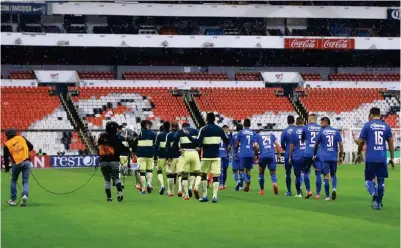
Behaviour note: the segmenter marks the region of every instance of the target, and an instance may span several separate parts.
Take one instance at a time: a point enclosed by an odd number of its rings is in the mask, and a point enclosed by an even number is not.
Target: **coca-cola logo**
[[[342,39],[332,40],[328,39],[323,41],[323,48],[328,49],[348,49],[349,47],[349,40]]]
[[[312,49],[317,47],[317,40],[313,39],[294,39],[290,44],[290,48],[299,48]]]

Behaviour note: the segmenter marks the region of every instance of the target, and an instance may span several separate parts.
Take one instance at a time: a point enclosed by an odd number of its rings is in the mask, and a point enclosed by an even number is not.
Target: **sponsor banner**
[[[27,15],[25,14],[34,15],[46,15],[47,11],[47,4],[35,3],[18,3],[4,2],[4,0],[1,4],[1,13],[22,14]]]
[[[93,167],[97,165],[99,161],[99,156],[89,155],[87,156],[50,156],[50,167],[57,168],[76,168]]]
[[[387,11],[387,19],[391,19],[400,20],[400,8],[388,8]]]
[[[354,49],[355,47],[355,40],[353,39],[341,39],[329,38],[331,39],[323,38],[285,38],[284,41],[284,48],[289,49],[315,49],[330,50],[332,49],[337,50]]]
[[[262,72],[261,74],[264,81],[264,82],[271,83],[296,83],[303,82],[302,76],[301,76],[299,72]]]
[[[33,156],[35,157],[31,157],[32,167],[33,168],[50,168],[50,160],[49,156]],[[4,159],[2,155],[1,158],[1,168],[4,168]]]

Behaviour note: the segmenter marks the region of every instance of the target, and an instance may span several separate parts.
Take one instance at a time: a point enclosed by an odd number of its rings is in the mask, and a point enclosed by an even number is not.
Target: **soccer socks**
[[[182,178],[182,183],[183,191],[185,196],[188,195],[188,179],[186,176]]]
[[[149,184],[151,187],[152,183],[153,175],[153,171],[151,170],[147,170],[146,173],[147,171],[146,175],[147,179],[148,186]]]
[[[367,190],[371,196],[374,196],[376,193],[376,189],[373,181],[369,180],[371,181],[367,181],[366,180],[365,185],[367,189]]]
[[[202,196],[203,198],[207,197],[208,193],[207,190],[208,192],[208,180],[204,179],[206,180],[202,180],[201,182],[202,186]]]
[[[213,198],[217,198],[217,194],[219,189],[219,177],[213,177]]]
[[[164,187],[164,182],[163,175],[161,170],[158,170],[157,173],[158,173],[157,178],[158,176],[159,183],[161,187]]]
[[[238,183],[240,181],[238,172],[234,172],[233,175],[235,182],[236,183]]]
[[[178,176],[178,191],[181,192],[182,192],[182,177],[180,173]]]
[[[271,174],[271,180],[273,184],[276,183],[277,183],[277,177],[276,173],[272,173],[274,174]]]
[[[146,173],[144,172],[140,172],[140,180],[142,188],[142,190],[143,192],[146,188]]]
[[[295,185],[297,193],[297,194],[301,194],[301,176],[299,175],[300,176],[296,176],[295,179]]]
[[[315,171],[316,181],[316,195],[320,195],[322,182],[321,171]]]
[[[326,198],[330,197],[329,188],[330,184],[329,186],[329,180],[328,178],[324,178],[324,186],[325,190]]]
[[[111,186],[111,183],[107,181],[104,182],[105,191],[107,198],[110,199],[111,197],[111,188],[110,190]]]
[[[167,184],[168,194],[170,194],[174,192],[174,176],[170,174],[168,174],[167,177]]]
[[[336,190],[337,186],[337,177],[338,176],[334,175],[332,177],[332,186],[333,190]]]
[[[227,168],[224,168],[223,173],[224,171],[223,180],[223,185],[226,185],[227,175]]]
[[[240,172],[240,176],[242,180],[242,181],[247,183],[249,181],[247,176],[245,172]]]
[[[286,182],[287,192],[291,192],[291,171],[286,171]]]
[[[384,183],[384,179],[377,179],[378,186],[377,187],[378,202],[380,205],[384,196],[384,187],[385,187]]]
[[[201,181],[201,176],[197,175],[195,178],[194,187],[194,189],[198,189],[200,185]]]
[[[304,176],[303,176],[306,189],[307,192],[311,191],[310,190],[310,182],[309,173],[305,173]]]
[[[196,188],[198,187],[195,185],[194,186],[195,182],[195,174],[194,176],[191,172],[190,174],[189,181],[189,189]]]
[[[261,191],[262,190],[264,190],[264,180],[265,182],[264,174],[259,174],[259,178],[258,179]]]

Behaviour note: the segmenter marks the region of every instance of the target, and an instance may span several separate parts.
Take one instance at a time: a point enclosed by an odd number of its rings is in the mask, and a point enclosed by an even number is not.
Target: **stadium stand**
[[[33,71],[11,71],[8,76],[9,79],[35,79],[35,73],[34,75]]]
[[[322,81],[323,79],[319,73],[301,73],[302,78],[306,81]]]
[[[262,81],[262,78],[259,72],[240,72],[235,74],[235,79],[238,81]]]
[[[102,80],[108,80],[115,79],[115,77],[114,73],[110,72],[78,72],[79,78],[81,79],[85,79]]]
[[[329,75],[329,80],[334,81],[400,81],[400,74],[398,73],[347,73],[333,73]]]
[[[227,74],[223,73],[213,73],[193,72],[123,72],[123,79],[132,80],[190,80],[209,81],[207,80],[216,81],[221,81],[228,80]]]

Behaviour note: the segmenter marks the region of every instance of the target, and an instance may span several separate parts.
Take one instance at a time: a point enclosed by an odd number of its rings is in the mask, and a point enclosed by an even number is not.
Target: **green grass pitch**
[[[375,211],[370,208],[370,198],[365,188],[363,177],[363,166],[345,165],[338,169],[338,199],[330,202],[285,197],[285,177],[282,165],[278,170],[279,195],[274,197],[270,184],[270,177],[266,176],[266,195],[258,196],[257,167],[253,171],[251,192],[234,192],[233,187],[234,183],[230,170],[228,180],[228,189],[219,193],[219,204],[200,203],[193,199],[185,201],[177,197],[160,196],[156,191],[150,195],[140,195],[134,187],[134,177],[129,177],[123,203],[117,202],[114,188],[113,195],[115,200],[111,203],[106,202],[100,170],[85,188],[73,194],[61,196],[52,195],[41,190],[31,176],[29,204],[27,208],[6,206],[2,213],[2,247],[7,248],[21,247],[28,248],[62,248],[145,247],[151,248],[162,247],[231,247],[287,247],[291,248],[330,247],[336,248],[341,247],[360,248],[378,247],[385,248],[400,247],[400,168],[390,172],[390,177],[386,182],[384,208],[380,211]],[[49,169],[33,171],[37,179],[47,188],[54,191],[69,191],[83,184],[93,172],[93,169]],[[9,198],[9,176],[2,172],[2,205]],[[153,187],[158,188],[157,176]],[[311,189],[315,189],[313,175]]]

